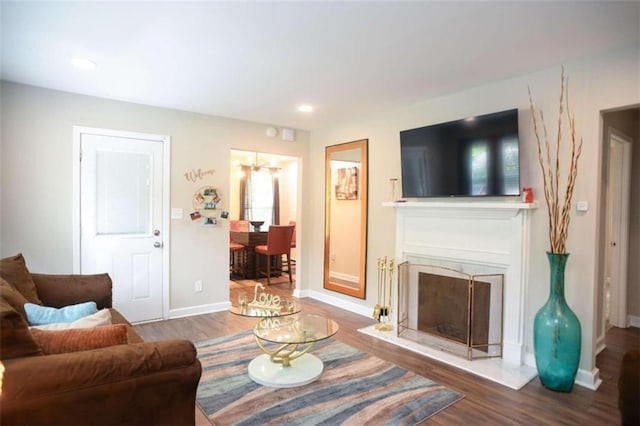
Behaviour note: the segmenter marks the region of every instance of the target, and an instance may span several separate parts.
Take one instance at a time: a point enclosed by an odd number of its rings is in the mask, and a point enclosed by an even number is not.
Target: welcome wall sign
[[[208,175],[213,175],[215,170],[213,169],[203,170],[200,168],[196,169],[198,170],[193,169],[184,173],[184,176],[187,181],[194,182],[201,180]]]

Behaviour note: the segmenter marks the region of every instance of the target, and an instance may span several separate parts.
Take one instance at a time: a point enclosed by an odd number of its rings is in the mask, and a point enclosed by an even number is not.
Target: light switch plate
[[[183,209],[181,208],[172,208],[171,211],[171,218],[174,219],[182,219],[183,217]]]
[[[588,210],[588,202],[586,201],[578,201],[576,205],[576,210],[579,212],[587,212]]]

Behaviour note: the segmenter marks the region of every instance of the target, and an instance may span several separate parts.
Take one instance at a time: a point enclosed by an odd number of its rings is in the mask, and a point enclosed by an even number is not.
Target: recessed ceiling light
[[[303,104],[303,105],[298,106],[298,110],[301,112],[311,112],[313,111],[313,107],[312,106],[307,104]]]
[[[74,58],[72,59],[71,60],[71,64],[76,68],[83,71],[90,71],[95,69],[96,67],[96,63],[88,59],[84,58]]]

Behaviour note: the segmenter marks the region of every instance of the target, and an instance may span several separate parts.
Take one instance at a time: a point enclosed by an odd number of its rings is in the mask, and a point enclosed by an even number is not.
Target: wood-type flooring
[[[303,312],[319,314],[333,318],[340,324],[340,330],[334,338],[362,351],[367,352],[419,374],[464,394],[465,398],[427,420],[422,424],[439,425],[466,424],[471,425],[535,424],[572,425],[620,425],[617,384],[622,356],[628,349],[640,347],[640,329],[631,327],[626,329],[612,328],[606,335],[606,348],[598,355],[596,364],[600,371],[601,385],[596,392],[575,385],[571,393],[558,393],[545,389],[536,378],[520,390],[516,391],[358,332],[359,328],[374,324],[373,320],[309,298],[302,298],[297,301],[302,304]],[[208,314],[136,325],[137,332],[146,340],[185,338],[195,342],[251,329],[256,324],[256,319],[242,317],[226,312]],[[232,282],[230,284],[230,301],[236,302],[239,291],[254,295],[251,281]],[[290,296],[288,278],[269,288],[269,292],[283,296]],[[199,412],[196,424],[207,424],[206,418]]]

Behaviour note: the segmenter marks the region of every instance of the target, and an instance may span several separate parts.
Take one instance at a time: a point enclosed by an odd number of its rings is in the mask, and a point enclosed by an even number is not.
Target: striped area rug
[[[311,352],[324,361],[324,370],[321,377],[311,384],[294,388],[271,388],[258,385],[248,377],[247,366],[251,360],[262,353],[257,346],[251,331],[197,343],[198,355],[203,367],[203,372],[198,389],[197,401],[211,422],[218,425],[414,425],[461,399],[462,395],[425,378],[333,339],[318,342]]]

